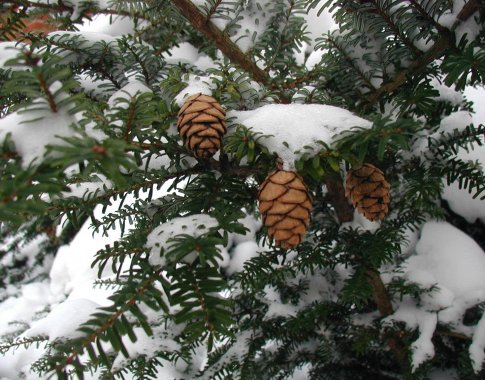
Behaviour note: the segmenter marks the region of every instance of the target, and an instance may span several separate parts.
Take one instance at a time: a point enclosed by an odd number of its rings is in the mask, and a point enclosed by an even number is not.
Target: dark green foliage
[[[7,66],[0,66],[0,124],[11,115],[25,115],[33,126],[47,116],[58,115],[60,125],[68,120],[70,134],[54,138],[34,161],[25,163],[19,151],[19,137],[12,133],[0,135],[0,302],[21,295],[21,285],[48,280],[53,258],[89,225],[93,234],[120,235],[95,254],[92,265],[98,276],[95,286],[109,290],[111,297],[66,340],[20,334],[29,330],[31,321],[19,323],[1,338],[0,354],[37,345],[45,352],[31,367],[36,374],[66,379],[96,376],[101,379],[158,379],[164,366],[186,379],[291,379],[294,374],[312,379],[426,379],[437,369],[454,371],[462,379],[483,378],[483,372],[475,373],[468,351],[473,337],[454,330],[458,326],[475,327],[483,314],[483,302],[472,306],[456,319],[457,325],[438,323],[432,338],[436,355],[412,368],[413,345],[422,332],[412,324],[391,317],[405,303],[431,315],[440,311],[426,309],[426,299],[441,290],[434,285],[423,286],[401,274],[408,256],[416,253],[413,237],[428,220],[446,220],[483,244],[483,221],[470,222],[451,210],[442,197],[444,187],[454,183],[477,199],[485,200],[485,175],[480,163],[464,160],[462,154],[483,145],[484,126],[470,124],[445,133],[441,121],[457,111],[472,110],[472,103],[443,96],[440,89],[463,91],[465,87],[485,83],[485,32],[457,41],[455,33],[463,20],[439,24],[453,8],[449,0],[275,0],[209,0],[199,6],[204,22],[193,22],[193,15],[181,13],[171,0],[111,1],[107,10],[92,1],[79,2],[75,7],[63,1],[38,6],[36,2],[7,1],[14,8],[1,23],[0,41],[21,34],[28,16],[50,12],[62,32],[29,36],[30,45],[22,46]],[[306,182],[313,199],[312,219],[304,242],[288,252],[272,245],[258,222],[258,186],[275,167],[276,156],[264,144],[267,136],[239,123],[232,112],[256,109],[270,103],[326,104],[345,108],[371,122],[372,128],[354,127],[305,149],[293,165]],[[193,159],[174,129],[183,91],[194,82],[212,93],[226,109],[228,130],[219,154],[210,159]],[[352,210],[344,195],[345,170],[366,162],[380,167],[391,185],[391,212],[380,225],[365,226],[344,213]],[[99,41],[74,32],[81,22],[97,14],[122,15],[134,21],[134,34]],[[306,12],[332,10],[338,27],[311,40]],[[230,37],[244,42],[243,59],[253,60],[268,78],[257,83],[254,73],[223,50]],[[202,54],[208,68],[186,59],[173,63],[171,49],[187,43]],[[182,219],[210,221],[211,225],[184,225],[163,241],[152,243]],[[481,27],[484,21],[482,9],[472,13]],[[310,55],[324,49],[314,64],[307,65]],[[212,22],[222,35],[206,33]],[[254,255],[244,258],[243,243]],[[249,19],[257,31],[244,30]],[[51,311],[48,305],[34,320]]]

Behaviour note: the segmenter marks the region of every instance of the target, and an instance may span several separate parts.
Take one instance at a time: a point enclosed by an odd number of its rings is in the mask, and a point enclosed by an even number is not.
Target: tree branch
[[[334,208],[336,212],[338,219],[340,223],[349,222],[353,220],[354,209],[349,203],[345,196],[345,192],[342,180],[339,175],[333,175],[329,174],[325,176],[325,182],[328,192],[328,197],[330,202]]]
[[[228,36],[219,29],[209,20],[202,13],[190,0],[170,0],[174,5],[186,19],[190,22],[192,26],[208,38],[214,42],[218,49],[235,64],[236,64],[249,73],[256,81],[266,85],[270,85],[270,77],[265,71],[261,69],[251,60],[249,56],[243,53],[235,43],[230,40]]]
[[[338,218],[340,222],[348,222],[353,220],[353,208],[348,202],[345,196],[345,192],[342,181],[339,175],[326,175],[325,180],[327,188],[329,201],[335,209]],[[368,269],[366,273],[368,277],[369,284],[371,285],[374,301],[376,304],[379,312],[382,317],[386,317],[390,315],[394,312],[390,297],[377,269]],[[387,338],[387,343],[390,349],[393,353],[401,367],[405,369],[407,360],[406,347],[397,333],[391,333]]]
[[[368,98],[366,103],[363,108],[367,109],[376,103],[384,94],[391,93],[405,83],[408,76],[425,68],[429,64],[442,56],[447,48],[453,46],[454,42],[454,35],[450,32],[448,33],[442,33],[440,38],[435,43],[429,51],[415,60],[411,62],[409,66],[397,73],[391,81],[384,84],[371,94]],[[455,28],[459,22],[465,21],[473,15],[477,10],[481,8],[480,0],[470,0],[463,8],[457,16],[457,21],[454,26]]]
[[[28,0],[13,0],[7,2],[12,4],[12,6],[28,8],[34,8],[43,9],[50,12],[67,12],[71,14],[74,12],[74,7],[61,2],[55,3],[46,3],[36,2]],[[134,17],[146,20],[146,18],[140,13],[131,13],[127,11],[118,10],[112,9],[101,9],[97,7],[90,7],[92,8],[84,9],[80,17],[93,16],[93,14],[120,15],[118,16]]]

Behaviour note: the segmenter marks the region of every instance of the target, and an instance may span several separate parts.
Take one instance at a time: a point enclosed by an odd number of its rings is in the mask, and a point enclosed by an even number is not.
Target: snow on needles
[[[63,145],[63,141],[60,137],[68,137],[73,135],[74,131],[70,126],[76,123],[75,117],[68,112],[68,110],[63,109],[56,113],[51,112],[47,109],[34,110],[13,112],[0,120],[0,140],[3,140],[9,133],[15,145],[16,150],[22,158],[22,166],[27,167],[36,160],[38,165],[40,159],[45,155],[47,144],[58,145]],[[43,100],[40,100],[36,103],[40,104]]]
[[[146,245],[150,250],[150,254],[149,261],[151,265],[155,266],[159,265],[163,266],[166,262],[166,257],[160,255],[162,248],[168,249],[174,244],[169,240],[179,235],[189,235],[197,238],[207,233],[213,228],[218,227],[218,221],[214,218],[205,214],[198,214],[175,218],[167,222],[162,224],[156,228],[148,235]],[[195,259],[195,251],[190,257],[186,257],[187,260]]]
[[[485,253],[475,241],[467,235],[447,222],[428,222],[423,226],[420,238],[416,246],[416,254],[407,259],[402,266],[402,276],[409,281],[417,284],[426,289],[433,289],[423,294],[419,305],[407,297],[397,305],[395,313],[387,319],[403,321],[411,328],[418,328],[420,335],[413,345],[413,368],[417,368],[421,363],[434,356],[434,349],[431,339],[438,322],[453,325],[454,330],[469,335],[473,335],[473,343],[470,347],[470,356],[475,362],[475,368],[480,368],[484,358],[483,351],[485,344],[485,327],[481,321],[477,327],[465,326],[460,322],[466,310],[480,303],[485,301]]]
[[[228,118],[235,117],[235,122],[242,124],[254,132],[266,135],[260,141],[271,153],[275,153],[282,158],[287,169],[293,168],[295,160],[312,150],[317,151],[322,150],[321,142],[330,145],[336,135],[355,127],[370,128],[373,123],[354,115],[350,111],[329,105],[309,104],[271,104],[249,111],[232,111],[228,113]]]

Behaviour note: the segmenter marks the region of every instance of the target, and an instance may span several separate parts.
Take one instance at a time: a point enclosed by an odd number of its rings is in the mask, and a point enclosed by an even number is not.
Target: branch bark
[[[174,5],[186,19],[190,22],[192,26],[208,38],[214,42],[218,49],[235,64],[236,64],[249,73],[256,81],[266,85],[270,85],[270,77],[265,71],[261,69],[252,61],[248,55],[244,54],[234,42],[211,22],[190,0],[171,0]]]
[[[325,176],[325,182],[328,192],[328,197],[330,202],[334,208],[336,212],[338,220],[342,223],[349,222],[353,220],[354,209],[349,203],[345,196],[345,192],[342,180],[339,175],[333,175],[329,174]]]
[[[341,178],[337,175],[327,175],[325,179],[328,192],[328,197],[332,205],[335,209],[338,218],[340,222],[349,222],[353,220],[353,208],[348,202],[345,196],[345,192]],[[379,312],[382,317],[386,317],[394,313],[390,297],[377,269],[368,269],[366,273],[368,277],[369,284],[371,285],[374,301],[376,304]],[[386,337],[387,343],[401,367],[406,368],[407,358],[406,347],[397,333],[392,333]]]

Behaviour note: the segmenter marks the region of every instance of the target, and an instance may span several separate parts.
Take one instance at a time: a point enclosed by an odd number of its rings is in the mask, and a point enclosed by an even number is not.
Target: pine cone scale
[[[286,249],[294,247],[301,242],[309,224],[311,209],[311,200],[307,189],[301,177],[297,173],[290,171],[278,170],[268,175],[268,176],[262,184],[259,191],[259,209],[268,232],[269,237],[274,240],[276,245]]]
[[[201,94],[197,94],[189,97],[181,108],[178,113],[177,128],[185,146],[190,150],[195,157],[202,158],[210,158],[219,150],[222,140],[223,135],[228,131],[225,122],[225,112],[220,104],[212,97]]]
[[[386,180],[384,174],[381,170],[370,164],[364,164],[361,166],[351,170],[347,173],[345,195],[346,197],[351,199],[353,206],[363,215],[368,219],[372,221],[382,220],[387,214],[389,210],[390,197],[389,192],[390,185]]]

